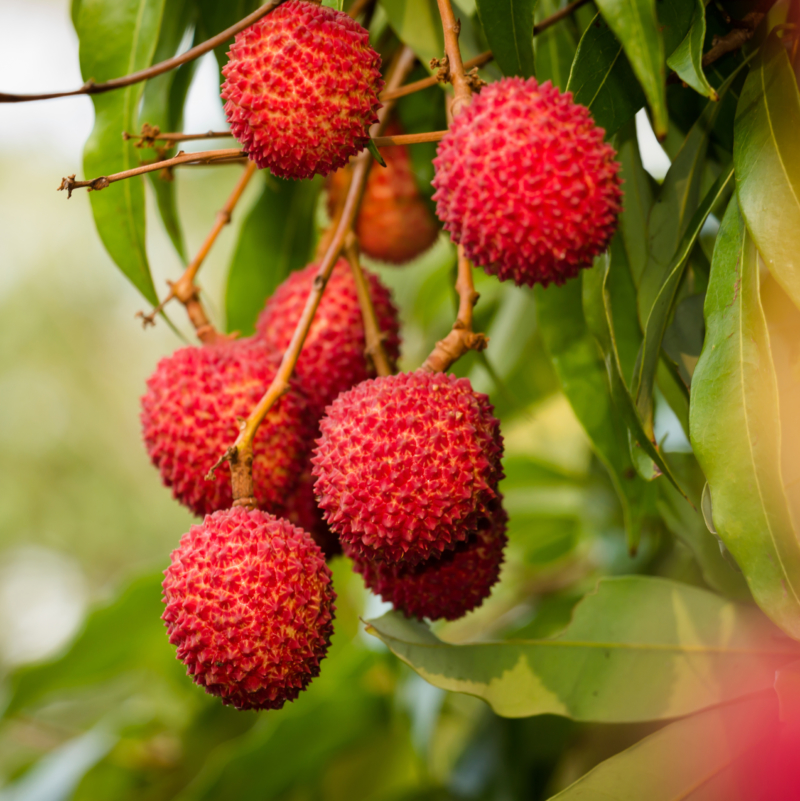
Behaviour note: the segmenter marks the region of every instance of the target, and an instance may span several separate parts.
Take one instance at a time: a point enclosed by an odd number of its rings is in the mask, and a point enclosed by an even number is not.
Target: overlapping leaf
[[[504,75],[514,75],[526,78],[534,76],[534,57],[533,34],[535,0],[477,0],[477,7],[483,29],[491,49]]]
[[[667,60],[667,65],[676,72],[681,79],[699,93],[713,100],[717,99],[717,92],[709,83],[703,71],[702,65],[703,51],[706,34],[705,3],[701,0],[696,0],[695,10],[691,26],[685,37]]]
[[[369,629],[427,681],[441,688],[481,697],[502,717],[520,717],[549,713],[586,721],[625,722],[673,718],[772,687],[775,669],[797,659],[800,646],[780,634],[755,608],[737,606],[712,593],[663,579],[640,577],[601,580],[595,593],[587,596],[576,608],[570,626],[552,639],[452,645],[440,641],[427,627],[392,612],[369,622]]]
[[[77,12],[76,28],[80,41],[80,62],[83,79],[103,82],[150,66],[158,39],[165,0],[82,0]],[[142,178],[134,178],[90,195],[93,213],[99,235],[111,258],[148,301],[155,304],[157,300],[146,252],[144,184]],[[130,169],[139,165],[138,153],[132,142],[123,141],[122,133],[136,130],[143,85],[139,83],[116,91],[91,96],[95,110],[95,125],[84,149],[84,172],[92,178]]]

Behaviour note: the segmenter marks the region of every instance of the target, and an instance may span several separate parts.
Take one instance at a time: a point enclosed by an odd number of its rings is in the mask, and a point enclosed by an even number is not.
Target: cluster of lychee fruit
[[[456,619],[482,603],[498,579],[506,540],[506,518],[500,493],[502,437],[487,396],[474,392],[468,380],[422,370],[377,378],[365,353],[365,334],[355,282],[348,263],[342,258],[334,267],[300,355],[290,387],[261,423],[253,448],[254,508],[234,504],[227,464],[209,481],[205,475],[237,436],[237,418],[246,418],[271,383],[312,289],[319,265],[313,264],[291,275],[266,303],[253,337],[182,349],[158,363],[142,402],[143,435],[149,455],[177,500],[205,519],[182,538],[164,580],[165,622],[179,656],[198,685],[240,709],[278,708],[296,696],[318,672],[331,638],[335,596],[325,558],[343,550],[367,586],[410,617]],[[563,283],[609,244],[620,203],[618,164],[587,110],[548,84],[509,78],[486,87],[458,117],[439,145],[434,183],[437,214],[454,241],[491,274],[523,284]],[[381,103],[380,56],[370,47],[368,32],[342,12],[305,0],[290,0],[237,36],[226,68],[222,95],[231,129],[257,165],[287,179],[329,174],[329,208],[335,218],[348,182],[347,161],[366,146]],[[439,229],[418,191],[406,149],[387,148],[387,167],[373,166],[355,229],[365,253],[386,262],[408,262],[435,242]],[[374,274],[365,273],[385,349],[393,369],[399,356],[399,320],[389,292]]]

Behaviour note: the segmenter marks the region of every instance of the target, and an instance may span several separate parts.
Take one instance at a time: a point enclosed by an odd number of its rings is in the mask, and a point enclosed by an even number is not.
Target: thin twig
[[[363,321],[365,334],[365,353],[374,366],[378,376],[388,376],[393,373],[383,345],[383,336],[380,329],[368,284],[360,263],[358,243],[357,238],[351,229],[345,240],[344,251],[352,272],[355,284]]]
[[[455,287],[459,297],[459,307],[457,317],[449,334],[437,344],[420,369],[430,372],[443,372],[470,350],[482,351],[488,346],[488,339],[484,334],[472,332],[473,316],[473,309],[479,298],[479,294],[474,289],[471,264],[464,254],[463,247],[458,246],[458,275]]]
[[[173,142],[179,142],[232,137],[231,131],[208,131],[204,133],[189,134],[185,133],[162,133],[158,127],[145,124],[140,134],[123,133],[123,140],[139,140],[137,147],[154,147],[156,141]]]
[[[250,26],[279,6],[285,0],[272,0],[224,31],[179,55],[142,70],[101,83],[95,83],[93,79],[88,80],[83,86],[75,90],[31,95],[0,93],[0,103],[12,103],[51,99],[70,96],[98,94],[125,87],[153,78],[194,60],[207,53]]]
[[[229,338],[220,334],[210,322],[199,299],[199,289],[195,283],[196,275],[223,228],[231,222],[233,212],[246,187],[257,170],[255,162],[248,162],[247,166],[224,205],[218,212],[213,226],[200,249],[177,282],[168,282],[170,290],[166,298],[148,315],[138,311],[137,316],[142,318],[143,326],[154,325],[156,316],[173,299],[179,300],[185,307],[199,339],[206,345]]]
[[[431,76],[390,91],[386,88],[380,97],[382,102],[399,98],[434,86],[439,82],[437,76]],[[574,1],[534,26],[533,35],[536,36],[570,15],[580,7],[586,4],[590,0],[572,0]],[[491,51],[486,51],[464,63],[465,70],[481,67],[493,60],[494,56]]]
[[[141,165],[135,168],[108,176],[102,176],[86,181],[76,181],[74,174],[63,179],[58,191],[66,190],[69,198],[75,189],[85,187],[92,191],[99,191],[106,188],[112,183],[143,174],[183,164],[204,164],[219,160],[242,156],[244,151],[235,149],[223,149],[193,153],[185,153],[181,151],[178,155],[170,159],[161,160]]]
[[[272,407],[289,388],[290,380],[328,280],[343,248],[346,236],[352,228],[361,200],[373,158],[369,150],[365,150],[354,160],[351,179],[343,209],[331,241],[321,261],[304,309],[272,383],[246,420],[240,422],[240,432],[234,444],[228,448],[206,477],[211,479],[215,470],[225,461],[230,461],[234,505],[249,506],[254,505],[254,496],[252,472],[253,442],[259,426]],[[404,47],[400,52],[388,77],[389,86],[399,86],[413,67],[415,57],[410,48]],[[379,121],[371,128],[370,135],[374,137],[380,135],[392,105],[387,103],[378,113]]]

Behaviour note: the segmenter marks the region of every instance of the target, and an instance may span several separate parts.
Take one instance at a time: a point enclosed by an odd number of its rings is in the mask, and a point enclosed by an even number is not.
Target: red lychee
[[[392,146],[381,149],[387,167],[372,163],[355,229],[362,251],[371,258],[394,264],[402,264],[413,260],[431,247],[438,237],[439,227],[433,215],[420,194],[412,170],[410,156],[405,146]],[[343,199],[348,183],[348,168],[344,168],[331,175],[327,208],[332,218]],[[387,127],[386,135],[399,135],[404,132],[398,123],[394,122]]]
[[[338,538],[330,529],[324,520],[314,495],[314,478],[309,467],[303,472],[295,489],[286,502],[284,514],[290,522],[308,532],[328,559],[343,552]]]
[[[295,179],[328,174],[342,166],[367,145],[370,125],[377,121],[378,96],[384,84],[380,74],[380,56],[369,46],[369,33],[346,14],[328,7],[300,0],[290,0],[236,36],[223,71],[225,79],[221,92],[232,133],[260,168],[267,168],[279,177]]]
[[[147,383],[148,390],[142,399],[141,418],[144,442],[151,459],[160,472],[165,485],[171,487],[174,497],[199,516],[231,506],[230,466],[226,463],[217,469],[214,481],[206,481],[205,476],[238,435],[237,417],[247,417],[274,378],[278,360],[266,353],[262,343],[249,339],[200,347],[184,347],[161,361]],[[255,439],[253,469],[255,496],[260,507],[272,511],[279,510],[301,474],[314,433],[305,398],[293,383],[292,389],[280,399],[261,424]]]
[[[335,266],[306,339],[295,370],[299,382],[308,398],[312,414],[318,420],[336,396],[375,373],[370,370],[365,354],[365,333],[354,280],[348,262],[341,258]],[[257,322],[257,332],[269,348],[282,353],[288,346],[312,288],[318,265],[313,264],[289,276],[268,301]],[[399,355],[399,321],[389,291],[375,275],[365,270],[380,329],[385,336],[384,347],[390,362],[394,363]]]
[[[491,515],[480,519],[477,532],[470,540],[458,544],[454,549],[412,567],[404,563],[394,564],[355,559],[354,569],[363,575],[366,586],[409,617],[455,620],[482,604],[499,578],[507,538],[505,532],[507,518],[499,498],[492,502]]]
[[[321,552],[307,533],[284,520],[257,510],[251,511],[240,507],[213,513],[183,536],[164,575],[163,596],[166,607],[162,617],[168,629],[170,643],[177,646],[177,655],[195,682],[237,709],[278,709],[298,695],[318,673],[330,642],[335,598],[330,574]]]
[[[487,86],[455,120],[448,134],[441,141],[434,161],[437,214],[455,242],[463,245],[470,260],[501,280],[512,279],[517,285],[562,284],[606,249],[614,233],[621,204],[619,168],[613,147],[603,142],[604,130],[595,125],[587,108],[573,102],[570,93],[563,94],[549,83],[512,77]]]
[[[473,391],[468,379],[442,374],[419,371],[365,381],[333,401],[321,423],[321,436],[312,461],[316,495],[329,527],[338,534],[346,552],[356,557],[412,565],[438,555],[475,535],[480,520],[497,494],[496,487],[501,475],[502,437],[487,396]]]

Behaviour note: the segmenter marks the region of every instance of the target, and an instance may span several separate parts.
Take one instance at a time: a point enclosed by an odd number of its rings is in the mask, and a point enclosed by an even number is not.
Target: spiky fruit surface
[[[362,574],[366,586],[409,617],[455,620],[482,604],[499,578],[507,538],[505,532],[507,517],[498,498],[493,503],[489,515],[480,519],[477,531],[469,541],[460,544],[440,556],[410,567],[404,563],[394,564],[355,559],[354,570]]]
[[[249,339],[201,347],[184,348],[161,360],[147,383],[147,391],[142,400],[141,420],[144,440],[149,455],[174,497],[199,516],[231,506],[230,468],[227,463],[218,468],[213,482],[204,477],[238,435],[237,417],[247,417],[273,379],[278,361],[266,354],[262,343]],[[295,385],[270,411],[259,428],[254,444],[253,472],[255,495],[260,507],[271,511],[280,510],[283,501],[299,479],[314,432],[305,398]]]
[[[309,466],[303,473],[294,491],[287,501],[284,513],[287,519],[297,526],[308,532],[328,559],[343,552],[338,538],[330,529],[323,518],[314,495],[314,479]]]
[[[548,81],[539,85],[535,79],[507,78],[486,87],[455,120],[449,132],[441,141],[434,161],[437,214],[454,241],[463,245],[470,259],[501,280],[513,280],[517,285],[560,284],[591,264],[594,257],[606,249],[615,231],[621,197],[619,169],[612,146],[603,142],[604,131],[595,125],[587,108],[573,102],[570,93],[563,94]]]
[[[356,231],[362,251],[371,258],[394,264],[402,264],[413,260],[431,247],[438,237],[439,227],[433,215],[420,194],[413,174],[409,152],[405,146],[392,146],[381,150],[387,167],[373,163],[367,181],[360,211],[356,223]],[[343,199],[348,185],[348,167],[333,173],[329,186],[328,209],[332,217]],[[387,128],[386,135],[399,135],[405,132],[398,123],[392,122]]]
[[[258,511],[235,508],[211,514],[182,537],[164,577],[163,596],[166,607],[162,617],[168,629],[170,642],[177,647],[177,655],[195,682],[237,709],[278,709],[297,696],[319,672],[319,662],[325,656],[332,632],[335,595],[322,553],[307,533],[283,519]]]
[[[267,168],[277,176],[295,179],[327,174],[340,167],[367,145],[370,124],[377,122],[378,96],[384,85],[380,73],[380,56],[370,47],[368,32],[345,13],[301,0],[290,0],[236,36],[223,72],[226,79],[222,88],[225,112],[233,134],[260,168]]]
[[[318,420],[327,406],[341,393],[372,375],[365,354],[365,334],[354,280],[347,261],[341,258],[335,266],[322,298],[296,367],[295,373],[308,398],[312,412]],[[269,348],[282,353],[289,343],[306,303],[319,265],[313,264],[292,274],[276,291],[268,301],[257,322],[257,333]],[[380,329],[385,334],[384,347],[389,360],[394,363],[399,355],[399,320],[389,291],[375,275],[365,270]]]
[[[437,556],[471,537],[477,530],[480,518],[497,495],[497,483],[501,477],[502,438],[488,396],[474,392],[467,378],[419,371],[365,381],[336,399],[321,422],[321,434],[313,459],[316,497],[330,527],[339,535],[346,552],[358,558],[412,564]]]

